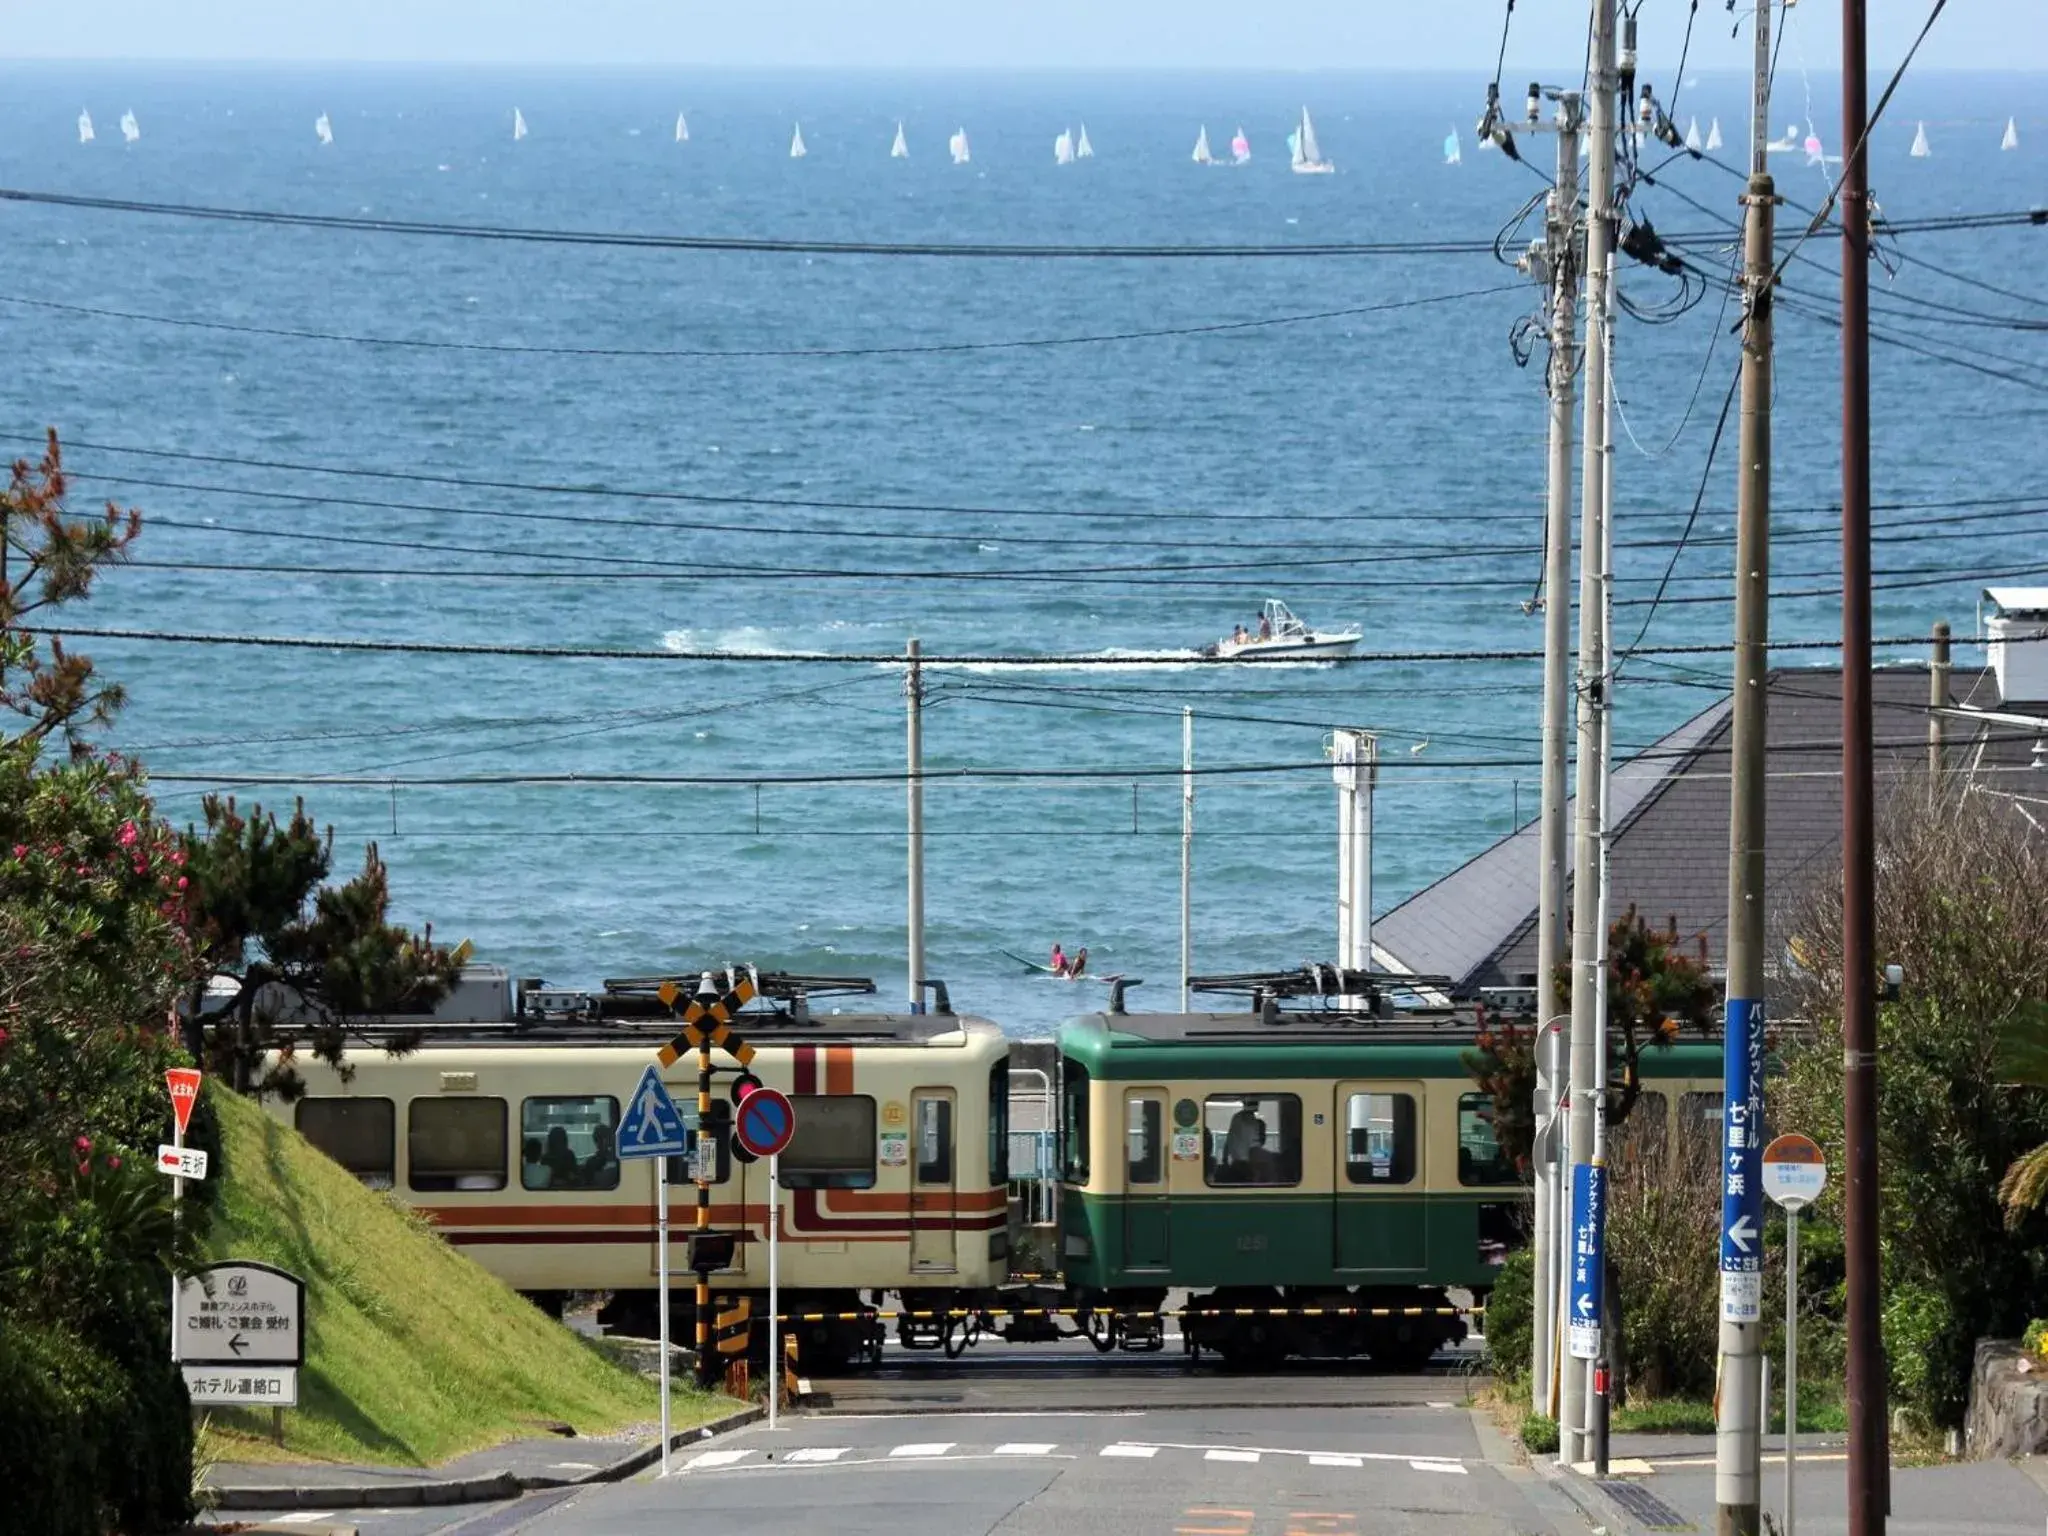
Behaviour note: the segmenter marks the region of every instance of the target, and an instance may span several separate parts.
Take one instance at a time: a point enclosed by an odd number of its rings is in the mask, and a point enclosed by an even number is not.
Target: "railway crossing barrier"
[[[926,1309],[867,1309],[831,1312],[805,1312],[776,1314],[776,1322],[872,1321],[1022,1318],[1040,1318],[1066,1316],[1123,1317],[1146,1320],[1167,1318],[1186,1319],[1281,1317],[1361,1317],[1378,1319],[1440,1317],[1484,1318],[1485,1308],[1447,1306],[1437,1307],[1193,1307],[1161,1309],[1123,1309],[1112,1307],[1068,1307],[1010,1307]]]

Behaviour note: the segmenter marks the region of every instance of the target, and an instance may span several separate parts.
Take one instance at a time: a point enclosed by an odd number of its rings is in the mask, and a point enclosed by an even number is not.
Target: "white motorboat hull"
[[[1225,660],[1254,660],[1324,658],[1348,653],[1360,643],[1363,635],[1355,634],[1317,635],[1241,643],[1230,641],[1219,642],[1215,650],[1216,657]]]

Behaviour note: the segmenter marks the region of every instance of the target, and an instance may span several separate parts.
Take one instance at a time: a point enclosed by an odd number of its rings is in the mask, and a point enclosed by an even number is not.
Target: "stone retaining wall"
[[[2002,1459],[2048,1452],[2048,1360],[2026,1354],[2016,1340],[1982,1340],[1977,1344],[1965,1434],[1965,1454],[1972,1460]]]

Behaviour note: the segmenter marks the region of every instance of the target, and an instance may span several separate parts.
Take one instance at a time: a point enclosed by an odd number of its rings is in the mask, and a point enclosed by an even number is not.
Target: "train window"
[[[1711,1125],[1717,1136],[1720,1132],[1723,1115],[1723,1094],[1718,1092],[1687,1092],[1680,1099],[1680,1136],[1699,1125]]]
[[[919,1097],[914,1100],[917,1139],[915,1181],[921,1184],[951,1184],[953,1180],[953,1147],[952,1104],[950,1100],[936,1097]]]
[[[1204,1174],[1209,1185],[1291,1186],[1301,1183],[1300,1098],[1291,1094],[1226,1094],[1209,1096],[1205,1101]]]
[[[1064,1178],[1067,1183],[1086,1185],[1089,1175],[1089,1075],[1082,1063],[1065,1057],[1062,1062],[1063,1102],[1062,1132]]]
[[[1155,1098],[1132,1098],[1127,1101],[1127,1128],[1128,1150],[1127,1183],[1149,1185],[1159,1183],[1163,1176],[1162,1145],[1163,1101]]]
[[[1458,1103],[1458,1156],[1459,1184],[1467,1186],[1492,1186],[1518,1184],[1521,1176],[1513,1163],[1500,1149],[1493,1128],[1493,1102],[1490,1094],[1468,1093],[1460,1096]]]
[[[529,1190],[571,1189],[610,1190],[619,1187],[620,1165],[616,1150],[618,1100],[609,1096],[581,1097],[529,1097],[522,1102],[522,1186]]]
[[[990,1186],[1007,1183],[1009,1175],[1009,1070],[1007,1058],[997,1061],[991,1069],[989,1083],[990,1112],[988,1161]]]
[[[1652,1090],[1639,1093],[1627,1117],[1618,1128],[1624,1156],[1636,1156],[1647,1150],[1655,1155],[1665,1151],[1668,1128],[1668,1100],[1664,1094]]]
[[[1417,1137],[1415,1100],[1410,1094],[1350,1093],[1346,1109],[1345,1169],[1348,1180],[1354,1184],[1407,1184],[1415,1178]]]
[[[389,1098],[320,1097],[300,1099],[295,1112],[296,1129],[312,1144],[372,1189],[391,1190],[395,1181],[395,1105]]]
[[[410,1188],[419,1191],[469,1191],[502,1189],[506,1186],[507,1104],[502,1098],[467,1095],[417,1098],[408,1105],[408,1155]]]
[[[857,1095],[794,1095],[791,1100],[797,1126],[789,1145],[780,1157],[780,1183],[787,1188],[870,1188],[876,1179],[876,1106],[873,1097]]]

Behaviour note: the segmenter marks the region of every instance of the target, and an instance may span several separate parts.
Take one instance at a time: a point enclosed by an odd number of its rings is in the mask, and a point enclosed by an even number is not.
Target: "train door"
[[[1156,1087],[1125,1091],[1125,1187],[1123,1205],[1123,1268],[1127,1271],[1164,1271],[1170,1268],[1171,1211],[1167,1180],[1168,1164],[1165,1139],[1166,1092]]]
[[[956,1270],[957,1161],[955,1131],[955,1096],[951,1089],[921,1088],[912,1092],[913,1171],[910,1218],[912,1271],[924,1273],[949,1273]]]
[[[1426,1100],[1420,1083],[1353,1082],[1335,1085],[1332,1115],[1335,1166],[1333,1170],[1335,1267],[1353,1281],[1423,1274],[1428,1262],[1428,1211],[1423,1174],[1422,1108]]]

